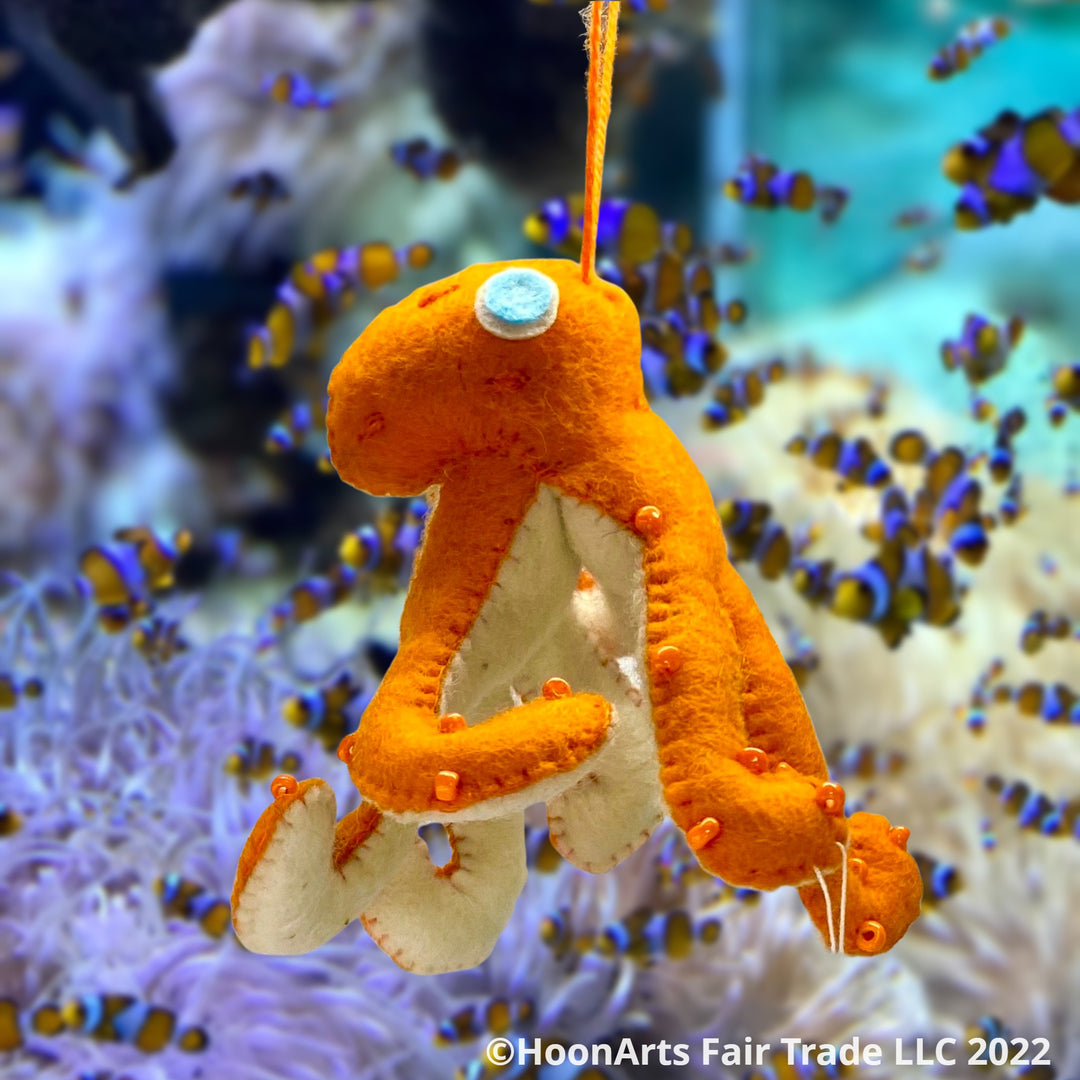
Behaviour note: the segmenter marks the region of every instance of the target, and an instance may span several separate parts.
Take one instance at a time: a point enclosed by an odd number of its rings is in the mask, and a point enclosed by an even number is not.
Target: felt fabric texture
[[[416,832],[386,819],[371,804],[364,804],[337,823],[335,793],[323,780],[302,781],[295,793],[279,797],[260,817],[242,852],[231,901],[233,926],[241,943],[251,951],[276,955],[290,955],[308,952],[329,940],[360,913],[384,887],[399,867],[416,837]]]
[[[453,858],[443,867],[433,867],[423,842],[419,840],[402,868],[374,902],[366,907],[361,920],[375,942],[402,968],[420,974],[431,974],[475,967],[488,956],[509,919],[527,877],[523,814],[517,812],[495,820],[448,828]]]
[[[852,955],[872,955],[885,951],[895,945],[919,914],[923,886],[917,866],[906,850],[906,830],[897,830],[882,816],[859,812],[850,817],[848,851],[848,880],[843,951]],[[825,898],[817,882],[800,888],[800,897],[827,944],[830,938]],[[825,879],[829,890],[834,934],[839,932],[842,876],[834,873]],[[881,936],[867,923],[877,923],[884,932]]]
[[[562,259],[476,265],[422,289],[379,315],[350,348],[332,375],[327,423],[333,462],[344,480],[374,494],[412,495],[438,488],[402,616],[400,650],[350,742],[349,773],[367,802],[403,829],[430,820],[514,830],[524,804],[547,801],[554,844],[581,867],[603,871],[633,849],[658,821],[663,803],[705,868],[733,884],[766,889],[795,884],[811,906],[819,872],[837,889],[844,845],[864,846],[869,878],[849,881],[849,908],[884,927],[887,949],[917,913],[921,886],[912,858],[860,822],[858,829],[843,816],[843,792],[828,782],[826,765],[797,685],[744,583],[732,568],[708,486],[671,430],[648,406],[641,379],[639,317],[625,292]],[[545,332],[515,341],[491,334],[476,316],[477,294],[487,280],[510,269],[532,269],[556,283],[558,315]],[[475,919],[476,933],[425,961],[420,916],[391,914],[393,890],[381,893],[374,927],[395,955],[418,970],[444,970],[491,947],[491,922]],[[253,838],[246,899],[263,863],[278,851]],[[544,696],[544,681],[557,677],[570,683],[569,696]],[[424,886],[416,903],[437,920],[437,893]],[[506,893],[492,885],[491,910],[508,919]],[[420,859],[412,872],[429,885],[434,869]],[[447,712],[464,716],[464,726],[439,724]],[[279,891],[264,893],[259,903],[287,903]]]

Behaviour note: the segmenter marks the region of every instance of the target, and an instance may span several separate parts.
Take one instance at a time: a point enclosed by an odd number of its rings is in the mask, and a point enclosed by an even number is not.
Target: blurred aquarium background
[[[925,882],[923,916],[895,949],[877,960],[830,956],[791,889],[761,896],[702,877],[678,833],[666,826],[611,874],[590,878],[554,854],[540,813],[529,831],[530,881],[492,958],[473,971],[424,979],[401,972],[355,924],[315,954],[286,959],[249,955],[233,938],[227,906],[238,854],[278,772],[327,777],[349,810],[356,798],[335,752],[394,655],[397,618],[423,521],[424,503],[374,500],[342,485],[327,462],[321,422],[328,371],[376,310],[470,262],[573,251],[575,202],[582,185],[586,60],[577,5],[507,0],[4,0],[0,61],[0,1071],[3,1080],[488,1078],[483,1048],[492,1033],[569,1044],[752,1039],[1049,1038],[1051,1065],[984,1066],[993,1076],[1080,1078],[1080,367],[1080,4],[1013,0],[676,0],[624,3],[605,191],[604,273],[624,282],[643,312],[644,369],[654,406],[677,429],[710,482],[736,559],[799,678],[822,743],[849,800],[909,827]],[[537,1080],[634,1076],[825,1077],[835,1068],[703,1064],[695,1051],[689,1066],[542,1066]],[[962,1063],[919,1071],[980,1074]]]

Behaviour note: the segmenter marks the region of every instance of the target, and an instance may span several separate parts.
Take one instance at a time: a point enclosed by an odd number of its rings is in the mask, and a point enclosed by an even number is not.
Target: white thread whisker
[[[832,921],[832,911],[831,898],[823,875],[821,869],[815,866],[814,871],[823,893],[826,911],[826,918],[829,930],[829,947],[831,953],[837,952],[835,932]]]
[[[846,844],[837,841],[837,846],[841,848],[842,858],[842,876],[839,921],[839,945],[838,952],[843,952],[845,939],[848,878],[848,852]]]

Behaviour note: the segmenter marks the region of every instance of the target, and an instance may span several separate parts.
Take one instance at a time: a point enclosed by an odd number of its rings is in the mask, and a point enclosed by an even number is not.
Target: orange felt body
[[[619,4],[591,3],[589,113],[582,261],[536,260],[473,266],[418,291],[379,315],[349,349],[331,376],[327,429],[333,463],[345,481],[375,495],[411,496],[437,490],[402,616],[399,651],[356,730],[339,749],[365,802],[334,827],[334,795],[319,780],[277,785],[277,801],[260,818],[241,856],[233,898],[234,926],[262,952],[313,948],[357,914],[382,949],[409,970],[431,972],[471,966],[489,955],[525,881],[524,809],[529,801],[548,801],[552,842],[579,866],[600,871],[614,865],[645,839],[662,814],[661,797],[704,867],[731,883],[767,889],[794,884],[830,946],[872,953],[891,947],[917,915],[922,886],[903,831],[870,814],[844,818],[843,790],[828,780],[825,762],[795,680],[744,583],[732,568],[708,486],[671,430],[651,410],[644,395],[638,314],[626,293],[595,275],[596,233]],[[415,834],[418,821],[451,822],[452,861],[434,869]],[[583,658],[551,646],[551,638],[574,631],[579,616],[607,646]],[[477,716],[438,715],[468,672]],[[575,692],[558,671],[536,674],[554,656],[601,693]],[[591,616],[575,611],[573,583],[600,596]],[[551,584],[530,580],[529,559],[549,563]],[[613,658],[622,681],[595,674]],[[628,625],[603,625],[602,609]]]
[[[350,769],[363,794],[387,811],[421,813],[441,808],[434,794],[435,776],[447,768],[460,775],[460,790],[450,810],[464,808],[577,766],[603,743],[608,716],[593,695],[527,703],[459,733],[439,734],[436,710],[447,669],[488,596],[511,542],[541,484],[592,506],[643,540],[650,693],[664,794],[672,817],[684,831],[710,821],[699,857],[706,868],[733,883],[763,888],[813,881],[814,869],[836,871],[849,830],[841,806],[825,805],[826,765],[797,686],[748,590],[731,566],[708,486],[671,430],[648,406],[643,391],[637,314],[628,296],[602,279],[584,283],[578,265],[561,259],[474,266],[419,291],[381,314],[346,354],[331,380],[328,426],[334,463],[344,480],[378,494],[411,495],[437,484],[439,493],[403,614],[400,652],[358,729]],[[559,290],[559,316],[547,332],[528,340],[504,341],[483,329],[472,312],[479,284],[509,266],[527,266],[552,278]],[[751,769],[739,755],[756,747]],[[438,387],[437,421],[430,389]]]
[[[520,813],[529,800],[559,798],[560,841],[584,852],[595,821],[599,839],[583,857],[586,867],[613,865],[649,832],[656,818],[634,784],[658,783],[669,812],[706,869],[733,884],[766,889],[795,884],[827,941],[837,939],[833,906],[849,952],[890,948],[917,914],[921,885],[914,862],[875,817],[844,817],[842,788],[828,782],[826,765],[794,678],[745,585],[732,568],[709,488],[672,431],[649,407],[643,392],[638,315],[626,293],[563,259],[474,266],[420,290],[378,316],[345,355],[331,379],[327,425],[333,461],[343,479],[374,494],[406,496],[437,488],[402,617],[399,652],[342,754],[365,803],[337,826],[332,865],[357,865],[369,838],[403,836],[419,821],[473,822],[470,857],[499,916],[486,919],[481,945],[463,938],[457,955],[481,959],[510,910],[521,882],[484,851],[485,837],[519,846]],[[439,721],[452,667],[497,589],[517,538],[544,491],[555,492],[549,530],[597,529],[588,583],[643,597],[619,608],[643,621],[631,633],[647,699],[642,727],[624,728],[605,696],[556,688],[492,714]],[[536,335],[509,340],[483,327],[475,310],[479,289],[498,273],[520,269],[540,275],[557,291],[557,313]],[[449,970],[452,949],[431,968],[420,939],[426,916],[404,884],[385,893],[375,912],[359,911],[368,924],[378,920],[383,948],[417,970]],[[277,800],[256,826],[240,861],[236,899],[273,842],[285,808],[303,797],[308,782]],[[621,799],[641,801],[634,836],[619,836],[617,823],[633,808],[595,804],[584,814],[572,798],[581,781]],[[416,867],[406,872],[397,855],[380,865],[427,891],[452,878]],[[613,536],[626,536],[631,560],[605,565]],[[849,890],[832,899],[852,850]],[[620,788],[620,761],[642,778]],[[631,575],[638,584],[612,579],[612,565]],[[518,627],[529,627],[529,610],[513,611]],[[253,892],[244,898],[251,911],[261,902]],[[470,643],[468,663],[484,666]],[[572,565],[570,591],[583,568]],[[572,818],[578,838],[564,836]]]

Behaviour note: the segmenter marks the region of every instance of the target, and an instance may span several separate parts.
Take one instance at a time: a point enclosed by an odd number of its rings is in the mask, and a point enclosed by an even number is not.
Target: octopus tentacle
[[[445,484],[432,517],[402,619],[401,647],[352,741],[349,762],[353,780],[366,797],[393,813],[450,814],[517,795],[578,768],[607,740],[612,716],[610,704],[595,694],[578,694],[556,701],[538,699],[488,715],[474,715],[467,703],[455,702],[456,659],[467,651],[471,636],[480,629],[500,588],[513,595],[515,623],[487,630],[517,667],[535,641],[517,641],[521,624],[542,639],[538,628],[557,625],[567,609],[579,569],[563,541],[555,504],[537,491],[535,475],[482,459],[462,466]],[[546,541],[544,571],[523,557],[534,531]],[[445,711],[462,712],[466,728],[448,731],[440,728],[439,715]],[[502,803],[481,813],[491,818],[520,807]],[[438,792],[435,781],[442,774],[445,782]],[[555,795],[552,789],[530,800]],[[456,787],[445,774],[457,776]]]
[[[639,412],[611,422],[603,434],[608,449],[601,464],[580,465],[569,477],[568,492],[594,505],[640,538],[645,615],[644,663],[648,677],[661,783],[672,818],[687,834],[704,868],[732,883],[766,889],[813,880],[814,865],[830,871],[840,864],[837,843],[847,839],[838,792],[821,791],[828,774],[795,682],[746,589],[728,563],[722,531],[705,482],[670,429],[651,412]],[[745,752],[754,737],[777,755],[760,770],[745,765]],[[781,748],[807,772],[780,757]]]
[[[509,920],[527,877],[523,813],[514,813],[500,819],[447,828],[453,858],[442,867],[433,866],[423,841],[418,839],[391,884],[363,911],[363,924],[375,941],[398,965],[419,975],[471,968],[486,958]]]
[[[240,943],[253,952],[281,955],[304,953],[326,942],[360,914],[389,883],[404,858],[416,832],[390,821],[368,802],[336,823],[336,795],[326,783],[315,778],[298,784],[290,777],[275,781],[275,801],[262,813],[241,854],[232,897],[232,921]]]

